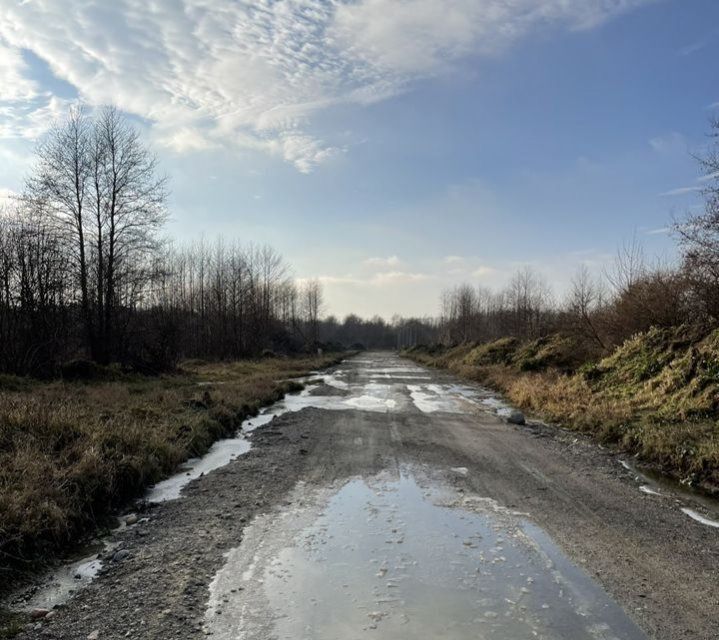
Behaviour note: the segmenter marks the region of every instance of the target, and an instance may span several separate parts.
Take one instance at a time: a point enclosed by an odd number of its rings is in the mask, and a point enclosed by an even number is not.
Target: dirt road
[[[502,402],[487,391],[385,353],[369,353],[347,361],[298,396],[289,397],[253,424],[250,451],[185,485],[179,498],[149,506],[139,522],[115,534],[98,578],[23,637],[72,638],[304,638],[316,640],[364,638],[427,638],[558,639],[609,638],[714,639],[719,637],[719,532],[704,504],[638,480],[615,456],[569,433],[544,426],[515,426],[504,421]],[[706,518],[706,524],[691,518],[683,509]]]

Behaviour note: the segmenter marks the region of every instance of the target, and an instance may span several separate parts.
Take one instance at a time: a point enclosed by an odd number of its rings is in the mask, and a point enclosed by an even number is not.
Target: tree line
[[[580,268],[567,294],[558,299],[543,278],[529,268],[520,269],[500,292],[464,283],[443,293],[439,318],[362,319],[352,314],[341,320],[323,316],[322,288],[318,281],[296,282],[289,266],[274,249],[231,241],[202,241],[186,246],[172,245],[163,235],[167,214],[168,183],[135,127],[111,106],[92,113],[76,106],[64,121],[53,126],[37,147],[35,164],[22,193],[0,216],[0,372],[40,376],[58,375],[74,362],[114,363],[148,372],[171,369],[183,358],[237,358],[329,348],[406,348],[417,344],[483,342],[507,336],[531,339],[559,331],[575,335],[587,351],[599,353],[652,326],[668,327],[686,323],[715,326],[719,313],[719,122],[713,122],[709,150],[701,159],[704,208],[674,223],[673,231],[679,242],[680,260],[675,265],[649,264],[636,241],[621,248],[613,266],[597,277]]]
[[[556,331],[575,336],[587,351],[606,352],[636,333],[655,327],[670,327],[688,324],[707,329],[715,327],[719,318],[719,120],[714,120],[711,127],[710,145],[705,155],[698,159],[701,171],[703,206],[698,213],[691,213],[672,224],[671,231],[678,241],[679,259],[674,265],[648,261],[636,240],[625,244],[617,253],[614,263],[598,275],[592,275],[586,267],[581,267],[574,276],[568,292],[561,298],[555,297],[544,279],[528,267],[518,271],[504,289],[497,291],[465,284],[445,291],[442,297],[438,339],[445,344],[488,341],[507,336],[529,339],[537,338]]]
[[[318,341],[322,296],[320,284],[313,280],[298,287],[282,257],[270,248],[219,241],[175,247],[162,236],[167,216],[167,178],[159,174],[157,160],[142,142],[137,130],[112,106],[91,114],[81,107],[72,108],[66,120],[53,126],[37,147],[34,167],[22,193],[0,216],[0,372],[46,376],[56,375],[70,362],[116,363],[150,372],[173,368],[180,357],[223,358],[257,356],[270,349],[285,352],[314,349]]]

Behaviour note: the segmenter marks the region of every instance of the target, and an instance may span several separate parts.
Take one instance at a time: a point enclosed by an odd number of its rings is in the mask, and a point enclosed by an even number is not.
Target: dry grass
[[[271,359],[232,363],[187,363],[180,375],[151,378],[138,377],[112,382],[84,383],[45,383],[8,379],[0,380],[0,571],[12,573],[43,559],[93,527],[116,506],[142,493],[147,486],[170,474],[184,459],[204,453],[216,439],[232,433],[244,418],[288,392],[302,387],[290,379],[336,361],[332,355],[299,359]]]
[[[693,336],[686,327],[669,330],[654,330],[635,336],[600,362],[584,364],[576,373],[566,373],[562,364],[569,362],[559,347],[570,343],[559,337],[529,344],[507,339],[486,345],[472,345],[443,352],[415,350],[407,354],[425,364],[447,368],[461,376],[481,382],[502,391],[511,402],[532,414],[590,435],[599,441],[632,454],[672,476],[701,486],[713,492],[719,491],[719,331],[700,337]]]

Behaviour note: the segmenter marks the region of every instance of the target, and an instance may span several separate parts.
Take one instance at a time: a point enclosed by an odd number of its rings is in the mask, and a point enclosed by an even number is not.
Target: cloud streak
[[[343,153],[343,147],[312,134],[318,114],[337,105],[369,105],[408,90],[415,81],[440,73],[468,55],[494,56],[533,31],[550,28],[587,29],[652,0],[277,0],[170,0],[148,3],[144,0],[88,0],[81,2],[0,0],[0,137],[34,136],[65,104],[41,89],[22,58],[22,50],[29,50],[49,65],[53,75],[75,87],[80,97],[92,105],[115,102],[122,110],[149,120],[158,141],[179,153],[222,146],[257,150],[283,159],[305,173]]]

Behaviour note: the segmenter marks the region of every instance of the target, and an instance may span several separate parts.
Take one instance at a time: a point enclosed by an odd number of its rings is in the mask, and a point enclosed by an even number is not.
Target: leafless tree
[[[696,158],[702,171],[704,206],[700,212],[688,214],[684,219],[675,223],[673,229],[679,240],[683,253],[685,273],[692,285],[703,314],[715,322],[719,317],[719,117],[711,122],[710,144],[705,154]]]
[[[313,347],[319,343],[319,321],[323,305],[321,284],[317,278],[304,282],[301,290],[302,308],[302,314],[306,324],[307,330],[307,337],[309,344]]]
[[[572,329],[596,343],[603,350],[607,349],[598,327],[597,314],[602,307],[603,299],[601,286],[592,277],[587,266],[582,264],[573,278],[568,303],[568,311],[572,325]]]
[[[108,362],[116,347],[118,309],[131,307],[138,303],[148,282],[150,262],[159,245],[159,232],[165,220],[166,179],[157,176],[157,162],[140,141],[139,134],[114,107],[106,107],[93,117],[83,107],[73,107],[64,122],[54,125],[38,146],[36,167],[26,186],[25,201],[34,214],[41,216],[65,241],[74,266],[89,354],[98,361]]]
[[[89,222],[88,201],[92,171],[91,156],[92,122],[82,106],[71,108],[65,121],[53,125],[36,149],[36,163],[34,171],[27,183],[24,198],[28,209],[37,215],[42,215],[64,240],[73,264],[75,277],[80,293],[80,301],[86,337],[89,346],[95,342],[89,285],[88,244],[88,228]]]

